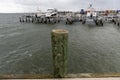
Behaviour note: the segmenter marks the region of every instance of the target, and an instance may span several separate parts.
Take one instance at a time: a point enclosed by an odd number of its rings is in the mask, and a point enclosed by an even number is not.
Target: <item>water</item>
[[[111,24],[104,24],[104,27],[97,26],[91,25],[83,25],[80,23],[76,23],[72,25],[58,24],[40,24],[24,23],[20,23],[18,19],[18,17],[24,14],[0,14],[0,74],[49,74],[53,73],[52,61],[51,40],[51,30],[54,29],[65,29],[69,31],[68,55],[68,73],[105,73],[116,72],[114,73],[120,72],[120,28]]]

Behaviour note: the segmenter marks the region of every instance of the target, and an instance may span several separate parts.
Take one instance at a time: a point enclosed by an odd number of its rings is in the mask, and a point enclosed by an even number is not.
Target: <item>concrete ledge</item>
[[[50,79],[54,78],[53,75],[49,75],[45,74],[46,75],[36,74],[30,74],[18,75],[11,74],[9,75],[0,75],[0,79],[45,79],[52,78]]]
[[[82,73],[80,74],[69,74],[64,77],[64,79],[69,78],[69,79],[76,78],[115,78],[113,77],[118,78],[116,77],[120,78],[120,73]],[[0,79],[52,79],[55,77],[53,75],[49,75],[45,74],[44,75],[38,74],[34,75],[36,74],[32,75],[33,74],[29,75],[25,74],[27,75],[15,75],[9,74],[11,75],[0,75]],[[120,79],[119,78],[119,80],[120,80]]]
[[[46,80],[120,80],[120,78],[66,78],[64,79],[43,79]],[[44,80],[42,79],[21,79],[24,80]],[[4,80],[22,80],[20,79],[1,79]]]
[[[103,78],[106,77],[104,78],[108,77],[106,78],[111,77],[120,77],[120,73],[82,73],[78,74],[70,74],[66,75],[66,78]]]

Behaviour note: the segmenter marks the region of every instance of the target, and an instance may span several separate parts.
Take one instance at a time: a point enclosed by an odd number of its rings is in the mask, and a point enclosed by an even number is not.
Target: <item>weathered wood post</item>
[[[68,37],[68,31],[67,30],[59,29],[55,29],[57,30],[52,30],[52,37],[51,35],[52,42],[52,46],[53,58],[53,62],[54,76],[56,78],[61,78],[65,77],[67,70],[67,51]]]
[[[19,17],[19,21],[21,22],[21,17]]]
[[[34,19],[33,15],[31,18],[31,22],[33,23]]]
[[[28,19],[27,21],[27,16],[25,16],[25,20],[27,23]]]

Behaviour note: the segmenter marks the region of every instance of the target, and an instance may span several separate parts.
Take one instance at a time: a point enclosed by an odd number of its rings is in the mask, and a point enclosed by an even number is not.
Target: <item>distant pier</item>
[[[53,16],[49,17],[41,16],[42,17],[36,16],[22,16],[18,18],[20,19],[19,20],[22,24],[22,22],[33,23],[46,23],[44,24],[50,23],[54,23],[52,24],[56,23],[65,22],[67,24],[71,24],[76,20],[74,18],[60,17],[55,17]]]
[[[90,12],[84,11],[83,8],[80,12],[64,11],[58,11],[55,9],[48,9],[47,12],[41,12],[35,13],[31,15],[27,14],[29,15],[24,15],[20,17],[19,16],[19,20],[22,24],[23,22],[26,23],[24,22],[29,23],[40,23],[49,24],[53,24],[63,22],[66,24],[73,24],[75,22],[82,22],[82,24],[85,24],[86,23],[88,18],[86,17],[93,17],[90,15],[88,15],[86,14]],[[93,14],[93,16],[94,17],[89,19],[93,19],[93,20],[96,24],[98,26],[99,23],[101,23],[100,25],[104,25],[102,24],[106,22],[108,23],[108,22],[116,24],[118,26],[120,26],[120,12],[117,12],[113,11],[115,12],[103,11],[91,11],[92,13],[96,13],[98,15],[94,16],[96,14]],[[96,23],[97,21],[98,23]]]
[[[44,24],[51,23],[56,23],[63,22],[67,24],[71,24],[76,21],[80,21],[82,17],[81,18],[82,15],[81,14],[77,12],[65,11],[58,11],[55,9],[48,9],[47,12],[40,12],[32,14],[33,15],[30,14],[19,17],[19,21],[21,22],[25,22],[40,23],[46,23]]]

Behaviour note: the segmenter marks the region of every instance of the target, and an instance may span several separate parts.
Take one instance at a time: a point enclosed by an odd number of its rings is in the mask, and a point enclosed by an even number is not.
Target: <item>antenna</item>
[[[88,8],[92,8],[92,4],[90,3]]]

